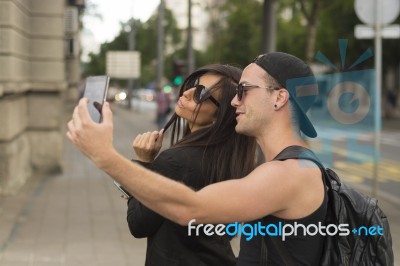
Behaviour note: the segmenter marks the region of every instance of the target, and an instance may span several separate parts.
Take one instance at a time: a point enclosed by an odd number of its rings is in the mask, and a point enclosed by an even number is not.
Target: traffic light
[[[172,91],[172,87],[169,85],[165,85],[163,88],[164,93],[171,93]]]
[[[175,86],[180,86],[183,82],[183,78],[185,75],[185,71],[186,67],[184,62],[179,60],[173,60],[173,82]]]

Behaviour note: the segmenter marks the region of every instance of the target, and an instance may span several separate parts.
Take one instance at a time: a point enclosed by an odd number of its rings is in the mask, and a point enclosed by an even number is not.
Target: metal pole
[[[164,52],[163,54],[164,48],[164,0],[160,0],[158,16],[157,39],[157,70],[156,83],[157,89],[160,89],[162,85],[162,81],[164,74]]]
[[[134,51],[135,49],[135,29],[134,20],[132,19],[131,27],[130,31],[128,35],[128,50],[130,51]],[[130,110],[132,107],[132,103],[131,103],[134,86],[135,81],[132,77],[132,79],[128,79],[128,86],[127,84],[128,90],[128,96],[127,94],[128,102],[128,106],[127,106]]]
[[[192,30],[192,1],[190,0],[188,0],[188,17],[187,42],[187,69],[185,74],[188,75],[194,71],[194,59]]]
[[[263,8],[262,35],[262,42],[261,53],[267,53],[272,52],[276,50],[276,22],[275,13],[274,0],[264,0]],[[264,156],[259,146],[257,146],[257,166],[265,162]]]
[[[263,11],[263,22],[262,43],[262,52],[265,53],[271,52],[276,50],[276,28],[275,7],[274,0],[264,0]]]
[[[376,103],[375,107],[374,140],[374,160],[373,179],[372,196],[376,198],[378,194],[378,188],[379,184],[378,180],[379,176],[379,171],[378,171],[380,156],[380,146],[381,124],[381,101],[382,69],[382,37],[381,33],[382,27],[381,22],[382,20],[381,15],[381,9],[382,5],[378,3],[381,0],[375,0],[375,8],[376,12],[375,21],[375,57],[376,79],[376,90],[375,95]]]

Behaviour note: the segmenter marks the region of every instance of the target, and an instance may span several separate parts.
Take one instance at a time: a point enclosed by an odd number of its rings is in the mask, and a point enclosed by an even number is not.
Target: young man
[[[196,219],[195,223],[218,223],[247,222],[265,217],[264,222],[278,224],[291,224],[300,223],[305,226],[323,221],[326,213],[326,197],[321,172],[312,162],[300,160],[273,161],[273,159],[285,148],[293,145],[306,146],[300,135],[300,131],[312,138],[316,136],[315,130],[305,113],[310,107],[316,96],[315,79],[310,69],[303,61],[289,54],[276,52],[259,56],[244,69],[236,95],[231,103],[236,108],[237,122],[235,130],[239,133],[255,137],[260,146],[266,161],[245,177],[210,185],[198,191],[147,170],[120,155],[112,145],[112,113],[107,103],[103,108],[103,122],[98,124],[91,122],[87,109],[87,99],[82,99],[74,111],[72,120],[68,124],[67,137],[100,168],[121,184],[145,205],[171,220],[183,225],[188,225],[189,221]],[[292,236],[281,242],[297,263],[307,265],[317,265],[322,251],[323,236],[319,234],[312,236],[301,235]],[[268,249],[268,265],[283,265],[282,256],[269,236],[266,241]],[[162,141],[162,132],[153,135],[154,141]],[[240,256],[247,257],[242,251]]]

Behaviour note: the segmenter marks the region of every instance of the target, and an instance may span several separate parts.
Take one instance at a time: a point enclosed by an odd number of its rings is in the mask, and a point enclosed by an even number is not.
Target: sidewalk
[[[146,240],[135,239],[130,235],[126,222],[126,202],[120,198],[120,194],[112,184],[112,180],[99,170],[83,155],[79,152],[65,138],[64,163],[64,173],[55,175],[39,175],[30,179],[17,195],[0,198],[0,266],[82,266],[110,266],[122,266],[127,265],[140,266],[144,265]],[[136,134],[155,129],[154,114],[151,112],[114,108],[114,139],[115,147],[127,158],[132,158],[131,143]],[[389,218],[393,240],[393,247],[396,261],[395,265],[400,265],[400,206],[384,199],[379,199],[379,204]],[[238,245],[237,241],[233,245],[237,251]]]
[[[65,137],[65,143],[63,173],[51,176],[45,175],[39,175],[30,179],[17,195],[0,198],[0,266],[30,265],[41,266],[57,266],[62,265],[75,266],[103,266],[144,265],[146,240],[132,238],[126,223],[126,201],[120,198],[120,194],[114,186],[112,180],[94,166],[94,164],[72,146]],[[155,129],[152,114],[142,113],[114,108],[115,135],[114,140],[117,149],[128,158],[132,157],[131,144],[134,137],[141,132]]]

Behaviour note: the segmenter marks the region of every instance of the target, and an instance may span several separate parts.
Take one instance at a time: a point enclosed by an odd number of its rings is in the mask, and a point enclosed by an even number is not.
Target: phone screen
[[[107,92],[108,88],[109,78],[108,76],[91,76],[86,79],[86,84],[84,93],[84,97],[89,99],[88,107],[89,113],[93,121],[100,123],[101,119],[101,113],[102,107],[106,99]]]

